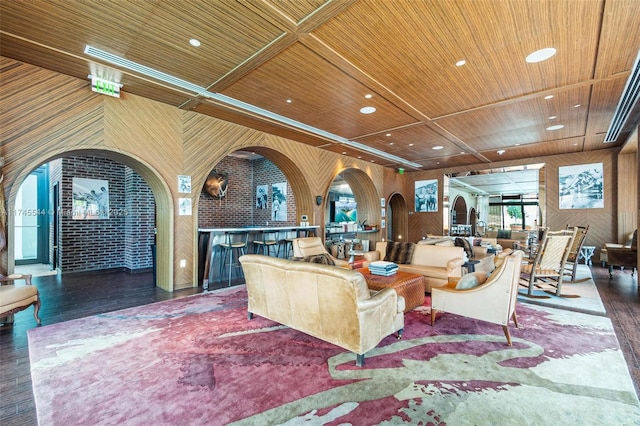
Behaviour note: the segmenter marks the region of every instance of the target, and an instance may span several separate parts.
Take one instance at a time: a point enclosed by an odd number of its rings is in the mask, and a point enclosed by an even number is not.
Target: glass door
[[[48,263],[48,222],[49,218],[48,199],[48,183],[47,166],[42,166],[29,175],[22,184],[17,194],[14,213],[15,217],[14,224],[14,251],[16,264]]]

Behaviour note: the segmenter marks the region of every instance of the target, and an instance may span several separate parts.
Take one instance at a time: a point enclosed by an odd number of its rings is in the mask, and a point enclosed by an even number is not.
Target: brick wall
[[[141,271],[151,269],[153,264],[151,245],[155,243],[155,199],[153,193],[145,181],[135,171],[125,166],[125,204],[126,208],[125,223],[125,240],[124,267],[132,271]]]
[[[201,192],[198,208],[198,228],[216,228],[239,227],[254,225],[265,225],[268,220],[270,226],[287,226],[296,224],[296,204],[291,188],[284,175],[277,166],[267,159],[249,160],[228,156],[217,164],[215,168],[218,173],[228,173],[229,186],[225,197],[221,200],[214,198],[204,191]],[[273,222],[271,218],[271,184],[287,182],[287,222]],[[256,190],[257,185],[268,185],[268,202],[267,209],[256,209]]]
[[[60,177],[61,197],[61,246],[60,250],[62,271],[67,272],[110,269],[127,269],[134,270],[151,267],[151,255],[149,245],[153,238],[153,229],[155,205],[152,194],[146,183],[134,172],[122,164],[103,158],[88,156],[63,158]],[[107,180],[109,188],[109,206],[110,214],[108,219],[88,220],[76,220],[72,218],[73,203],[72,186],[74,177]]]

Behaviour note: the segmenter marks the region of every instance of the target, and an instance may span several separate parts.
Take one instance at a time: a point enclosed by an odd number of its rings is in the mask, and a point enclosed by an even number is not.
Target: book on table
[[[377,275],[388,276],[392,275],[396,273],[398,269],[398,265],[392,262],[386,261],[374,261],[369,264],[369,270],[371,274]]]

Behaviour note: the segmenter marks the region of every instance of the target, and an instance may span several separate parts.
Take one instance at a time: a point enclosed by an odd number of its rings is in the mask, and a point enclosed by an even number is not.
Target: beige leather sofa
[[[517,249],[526,247],[529,237],[529,231],[503,230],[487,230],[482,238],[482,242],[488,242],[493,245],[498,244],[504,249]]]
[[[424,275],[425,279],[425,292],[431,292],[431,287],[440,287],[446,285],[450,277],[460,277],[462,273],[462,267],[465,262],[465,255],[463,247],[422,244],[414,244],[414,248],[410,263],[406,264],[398,264],[400,271]],[[386,254],[387,242],[377,242],[374,250],[364,254],[366,267],[371,261],[384,260]]]
[[[256,314],[356,353],[356,365],[363,366],[365,353],[376,347],[383,338],[397,332],[400,337],[404,326],[404,299],[391,288],[373,292],[368,289],[364,276],[355,270],[326,265],[295,261],[267,256],[250,254],[239,257],[245,274],[248,297],[248,313],[249,319]]]

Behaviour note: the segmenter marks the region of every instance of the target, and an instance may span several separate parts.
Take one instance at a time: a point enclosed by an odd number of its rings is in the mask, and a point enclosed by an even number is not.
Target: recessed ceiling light
[[[496,152],[500,155],[503,155],[506,151],[502,149],[500,150],[499,150]]]
[[[410,148],[411,147],[415,145],[412,143],[409,144]]]
[[[548,95],[543,98],[547,100],[554,98],[553,97],[555,96],[551,95]]]
[[[457,61],[455,65],[459,67],[464,65],[466,64],[466,60],[460,60],[458,61]]]
[[[465,151],[461,151],[460,154],[465,154]]]
[[[387,137],[391,136],[391,133],[387,133],[386,135]]]
[[[554,126],[547,127],[546,130],[550,131],[557,130],[564,128],[564,125],[552,125]]]
[[[581,104],[575,104],[574,107],[577,108],[581,106]]]
[[[373,95],[371,94],[366,94],[364,97],[367,99],[369,99],[373,97]]]
[[[288,103],[292,103],[292,99],[287,99],[286,102]]]
[[[439,161],[435,163],[438,165],[441,163]]]
[[[445,147],[438,145],[437,146],[433,146],[432,149],[435,150],[441,150]]]
[[[194,46],[195,47],[200,47],[201,44],[200,41],[194,38],[193,38],[189,40],[190,45]]]
[[[390,142],[389,145],[394,145],[394,142]]]
[[[376,161],[374,160],[370,160],[370,162],[374,163]]]
[[[535,63],[543,61],[548,59],[555,55],[557,49],[553,48],[544,48],[534,52],[530,54],[526,57],[526,62],[531,63]]]
[[[360,109],[360,112],[363,114],[371,114],[375,112],[376,110],[376,108],[371,106],[367,106]]]
[[[359,159],[360,159],[363,157],[361,156],[356,157]]]
[[[550,116],[549,119],[552,120],[557,118],[557,116],[553,115],[555,116]]]

